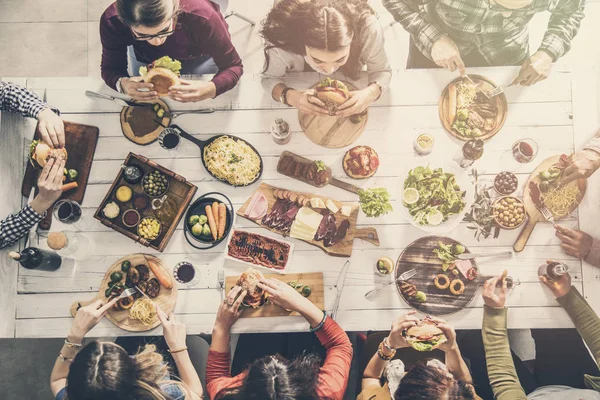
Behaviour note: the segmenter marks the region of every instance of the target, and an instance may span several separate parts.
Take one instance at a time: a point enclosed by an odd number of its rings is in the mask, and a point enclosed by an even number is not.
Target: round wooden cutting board
[[[157,140],[164,127],[168,127],[171,121],[170,115],[170,109],[164,101],[159,99],[157,102],[165,111],[165,115],[162,119],[158,117],[152,107],[123,107],[120,116],[121,125],[124,136],[134,143],[141,145],[147,145]]]
[[[109,267],[103,278],[99,291],[94,299],[87,301],[79,301],[74,303],[71,307],[71,316],[75,315],[80,306],[85,306],[99,299],[105,302],[109,301],[104,294],[110,280],[110,275],[116,271],[121,271],[121,264],[126,260],[130,261],[132,267],[142,264],[148,266],[148,259],[160,265],[173,282],[172,273],[173,272],[166,268],[159,258],[146,254],[132,254],[122,258]],[[152,325],[144,325],[141,321],[130,318],[128,310],[117,310],[112,308],[106,313],[106,318],[112,322],[118,327],[124,330],[135,332],[139,332],[151,330],[160,325],[158,318]],[[174,310],[177,298],[177,283],[174,281],[172,289],[167,289],[161,286],[159,295],[153,301],[157,303],[164,312],[168,314]],[[150,269],[150,278],[155,277]]]
[[[523,200],[526,213],[528,217],[513,247],[516,252],[521,252],[524,248],[537,223],[546,220],[537,208],[532,199],[529,189],[530,181],[539,184],[541,180],[538,174],[548,169],[553,165],[559,162],[561,155],[556,155],[543,160],[531,174],[524,186],[524,191]],[[578,207],[586,193],[587,187],[587,180],[582,178],[577,181],[579,189],[579,195],[576,200],[569,208],[569,213],[564,216],[553,215],[555,220],[559,220],[566,217]]]
[[[355,142],[362,134],[365,128],[368,118],[368,110],[359,123],[352,122],[349,117],[345,118],[341,118],[334,116],[321,116],[307,115],[300,111],[298,112],[300,125],[307,137],[316,144],[328,148],[340,148],[345,147]],[[350,91],[356,90],[351,84],[344,82]],[[316,84],[313,89],[317,86]]]
[[[466,307],[475,297],[480,282],[477,278],[471,281],[466,280],[461,274],[456,276],[450,270],[442,272],[442,262],[433,252],[440,242],[453,245],[462,243],[450,238],[441,236],[428,236],[419,239],[409,245],[402,253],[397,261],[395,275],[396,279],[403,273],[414,268],[418,273],[407,282],[415,285],[417,290],[424,292],[427,296],[427,302],[420,303],[401,293],[399,282],[397,288],[401,296],[408,305],[421,313],[430,315],[439,316],[455,313]],[[439,289],[432,283],[437,274],[444,274],[449,277],[451,281],[455,279],[461,279],[465,285],[465,291],[459,296],[453,295],[449,289]],[[477,268],[476,262],[472,260],[472,265]],[[470,252],[465,246],[465,254]]]
[[[463,136],[452,129],[452,125],[448,119],[448,86],[456,84],[464,79],[460,77],[450,83],[443,91],[440,97],[438,108],[439,108],[439,116],[445,130],[452,136],[463,141],[467,141],[474,138]],[[494,129],[487,133],[475,139],[487,140],[493,137],[500,131],[504,124],[507,116],[508,106],[506,97],[504,93],[501,93],[493,98],[495,102],[498,112],[495,118]],[[480,75],[469,74],[469,77],[476,83],[483,82],[483,91],[491,91],[497,86],[494,82]]]

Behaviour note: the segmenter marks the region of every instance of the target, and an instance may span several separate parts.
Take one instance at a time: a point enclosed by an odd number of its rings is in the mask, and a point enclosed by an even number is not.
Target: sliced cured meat
[[[342,240],[343,240],[346,235],[349,228],[350,224],[348,220],[343,220],[340,224],[340,226],[338,227],[334,237],[334,241],[333,242],[334,244]]]
[[[290,245],[268,237],[244,231],[234,231],[228,247],[228,255],[231,257],[265,267],[279,270],[284,269],[288,262],[290,250]]]
[[[251,201],[245,213],[245,216],[251,219],[256,220],[260,219],[267,213],[268,207],[268,201],[265,195],[261,192],[256,192]]]

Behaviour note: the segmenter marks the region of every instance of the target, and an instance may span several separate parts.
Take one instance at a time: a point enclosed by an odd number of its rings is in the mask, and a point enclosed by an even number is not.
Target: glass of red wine
[[[534,139],[528,138],[523,138],[525,139],[520,139],[515,142],[512,147],[512,152],[513,156],[517,162],[522,163],[528,163],[532,161],[536,156],[538,151],[538,146]]]
[[[178,263],[175,267],[173,271],[174,277],[176,281],[188,287],[194,286],[199,283],[200,277],[200,270],[192,264],[188,262],[184,261]]]
[[[53,214],[56,219],[65,224],[74,224],[78,222],[82,217],[82,209],[80,205],[76,201],[64,199],[55,203],[53,210]]]

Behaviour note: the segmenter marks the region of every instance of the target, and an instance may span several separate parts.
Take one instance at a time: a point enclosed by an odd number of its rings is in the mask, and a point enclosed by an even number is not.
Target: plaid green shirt
[[[463,56],[477,49],[490,65],[515,65],[523,62],[529,55],[529,34],[527,28],[528,23],[536,13],[548,11],[552,14],[540,48],[550,54],[555,61],[568,51],[584,16],[585,0],[535,0],[529,5],[521,9],[513,10],[506,9],[490,0],[384,0],[384,4],[393,16],[411,35],[416,45],[424,55],[430,58],[433,44],[445,33],[454,40]]]

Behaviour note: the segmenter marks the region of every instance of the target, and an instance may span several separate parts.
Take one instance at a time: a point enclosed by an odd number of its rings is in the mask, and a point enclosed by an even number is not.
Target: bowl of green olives
[[[158,171],[153,171],[144,175],[142,179],[142,188],[144,192],[150,197],[160,197],[166,193],[168,189],[169,185],[168,179],[165,175]]]

